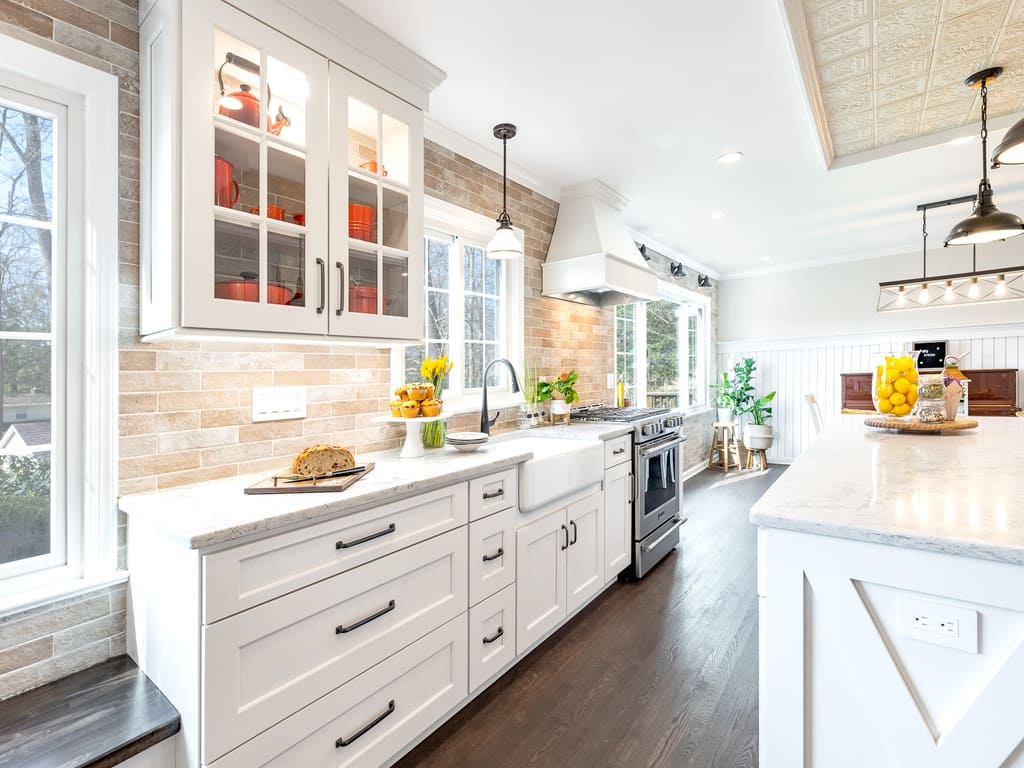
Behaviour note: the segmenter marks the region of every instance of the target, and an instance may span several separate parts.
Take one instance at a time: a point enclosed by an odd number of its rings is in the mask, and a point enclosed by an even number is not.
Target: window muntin
[[[63,105],[15,89],[0,87],[0,580],[72,565],[77,560],[79,520],[70,521],[65,501],[64,455],[66,448],[63,400],[65,340],[65,275],[67,271],[65,192],[66,188],[67,110]]]

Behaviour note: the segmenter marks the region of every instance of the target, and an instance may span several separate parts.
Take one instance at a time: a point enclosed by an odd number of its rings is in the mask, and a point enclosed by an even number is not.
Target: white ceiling
[[[343,0],[345,5],[443,70],[448,78],[431,96],[429,118],[481,146],[499,149],[490,131],[496,122],[517,123],[520,134],[509,145],[510,160],[553,190],[596,176],[630,199],[626,222],[683,255],[728,275],[751,270],[911,252],[920,247],[920,220],[915,204],[975,192],[980,171],[979,139],[960,145],[941,144],[827,171],[779,6],[769,0],[722,0],[700,3],[523,0],[502,6],[458,0],[412,1]],[[1024,215],[1024,168],[1004,167],[993,174],[996,204]],[[935,241],[970,210],[964,206],[933,212],[929,225]],[[734,148],[746,153],[739,164],[722,167],[715,157]],[[969,127],[928,138],[933,143],[977,131]],[[709,218],[716,209],[726,213],[718,222]],[[964,76],[979,67],[966,63]]]

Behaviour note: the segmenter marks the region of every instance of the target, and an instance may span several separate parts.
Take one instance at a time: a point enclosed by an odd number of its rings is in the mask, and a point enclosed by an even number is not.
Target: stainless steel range
[[[636,408],[613,408],[605,406],[589,406],[573,411],[573,420],[580,422],[598,422],[629,423],[633,428],[633,563],[627,574],[640,579],[658,562],[679,544],[679,529],[686,521],[682,508],[682,487],[681,445],[686,439],[683,433],[683,417],[666,409]]]

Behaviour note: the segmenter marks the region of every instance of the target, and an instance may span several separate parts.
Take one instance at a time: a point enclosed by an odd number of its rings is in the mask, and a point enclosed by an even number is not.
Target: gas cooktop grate
[[[572,416],[575,421],[614,422],[632,422],[659,415],[669,413],[670,409],[664,408],[641,408],[637,407],[623,408],[617,408],[606,406],[589,406],[573,411]]]

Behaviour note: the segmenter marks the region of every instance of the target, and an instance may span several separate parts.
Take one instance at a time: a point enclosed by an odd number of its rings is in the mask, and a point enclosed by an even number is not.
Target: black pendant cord
[[[976,243],[972,247],[972,272],[977,272],[976,259]]]
[[[927,208],[922,211],[922,224],[923,246],[922,255],[923,259],[922,276],[926,278],[927,276],[927,240],[928,234],[926,224],[926,220]]]
[[[504,224],[509,218],[507,211],[507,138],[503,136],[502,140],[503,144],[503,197],[502,212],[499,218],[499,221]]]

